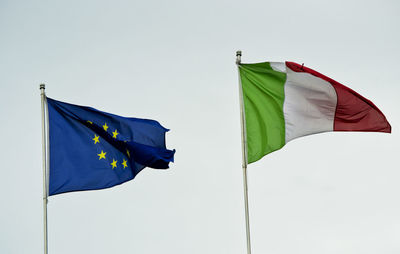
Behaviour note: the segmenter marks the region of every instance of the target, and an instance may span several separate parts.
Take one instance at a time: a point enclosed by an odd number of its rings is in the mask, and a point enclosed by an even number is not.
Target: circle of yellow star
[[[112,163],[109,163],[112,165],[112,169],[116,168],[117,166],[117,162],[114,158]]]
[[[114,138],[116,139],[118,134],[119,134],[116,129],[113,133],[112,131],[113,137]]]
[[[122,163],[123,167],[124,168],[129,167],[127,166],[127,162],[124,158]]]
[[[103,149],[99,155],[98,153],[99,159],[99,160],[102,159],[106,159],[105,154],[106,156],[106,152],[104,152]]]
[[[129,158],[130,158],[130,153],[128,149],[126,151]]]
[[[93,122],[88,120],[87,119],[87,123],[92,124],[93,124]]]
[[[109,127],[108,128],[107,123],[106,123],[102,126],[105,131],[107,131],[107,130]]]
[[[98,137],[95,133],[95,137],[91,140],[94,140],[94,144],[100,143],[99,142],[99,135]]]

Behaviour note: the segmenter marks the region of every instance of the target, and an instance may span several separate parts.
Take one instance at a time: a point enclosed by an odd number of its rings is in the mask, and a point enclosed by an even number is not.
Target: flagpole
[[[47,137],[46,132],[46,111],[45,107],[46,102],[45,89],[45,84],[40,84],[41,98],[41,102],[42,118],[41,116],[42,124],[42,153],[43,181],[43,215],[44,237],[44,254],[48,254],[48,247],[47,220],[47,203],[48,201],[47,196],[48,198],[47,191],[47,167],[46,141]]]
[[[247,147],[245,117],[244,111],[243,96],[243,91],[240,76],[239,66],[241,63],[241,56],[242,52],[237,50],[236,55],[236,63],[238,67],[239,75],[239,86],[240,108],[241,130],[242,152],[242,158],[243,180],[244,193],[245,211],[246,230],[247,250],[247,254],[251,254],[250,228],[249,219],[248,193],[247,174]]]

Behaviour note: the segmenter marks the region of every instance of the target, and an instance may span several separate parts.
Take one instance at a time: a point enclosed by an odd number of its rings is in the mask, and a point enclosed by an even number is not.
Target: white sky
[[[288,60],[303,63],[347,85],[373,101],[385,113],[393,128],[393,134],[367,133],[328,133],[297,139],[278,151],[249,166],[249,187],[253,254],[319,254],[342,253],[347,254],[400,253],[400,169],[398,160],[400,148],[398,128],[400,121],[399,111],[400,5],[398,1],[214,1],[11,1],[1,0],[0,6],[0,82],[2,93],[0,112],[3,117],[1,127],[0,244],[0,253],[42,253],[42,194],[41,133],[39,83],[45,82],[48,96],[62,101],[89,106],[120,115],[155,119],[172,131],[167,134],[167,147],[177,149],[176,161],[168,171],[145,169],[132,181],[110,189],[66,194],[49,198],[49,253],[65,254],[74,253],[189,253],[193,254],[216,253],[243,254],[246,250],[243,199],[237,70],[234,63],[236,50],[243,50],[243,62],[278,61]]]

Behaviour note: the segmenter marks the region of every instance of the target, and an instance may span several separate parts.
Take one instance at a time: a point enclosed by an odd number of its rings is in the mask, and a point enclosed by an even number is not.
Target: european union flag
[[[53,195],[67,192],[108,188],[133,179],[143,168],[148,167],[163,169],[168,168],[169,162],[173,162],[175,150],[167,150],[165,143],[165,134],[168,130],[160,125],[157,121],[151,120],[123,117],[100,111],[89,107],[74,105],[47,98],[49,118],[49,146],[50,165],[49,176],[49,195]]]

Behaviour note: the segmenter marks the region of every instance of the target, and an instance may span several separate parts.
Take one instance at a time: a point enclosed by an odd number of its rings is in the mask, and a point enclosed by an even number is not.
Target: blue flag
[[[74,105],[47,98],[49,118],[49,154],[50,158],[49,181],[49,195],[53,195],[67,192],[108,188],[133,179],[143,168],[148,167],[163,169],[169,168],[169,162],[173,162],[175,150],[167,150],[165,143],[165,134],[168,130],[160,125],[157,121],[151,120],[123,117],[100,111],[89,107]]]

